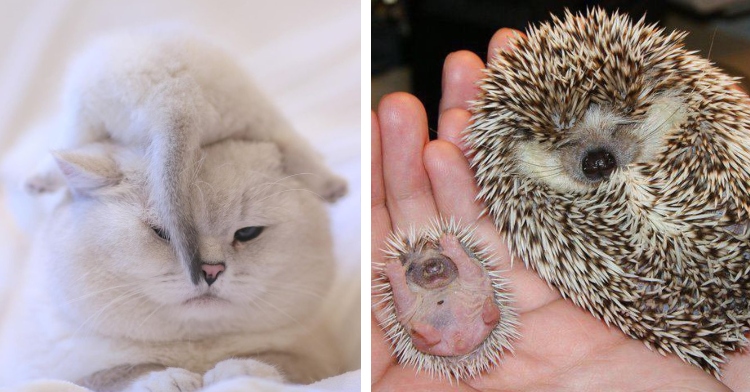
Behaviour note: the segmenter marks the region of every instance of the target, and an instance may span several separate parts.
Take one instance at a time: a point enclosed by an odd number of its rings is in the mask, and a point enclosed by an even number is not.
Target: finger
[[[491,62],[500,51],[507,50],[513,47],[513,41],[520,37],[525,37],[525,34],[517,30],[508,28],[502,28],[494,34],[490,41],[488,49],[488,56],[487,63]]]
[[[461,152],[454,144],[439,140],[428,143],[425,149],[424,160],[428,175],[432,185],[437,207],[441,214],[454,217],[468,224],[475,223],[482,211],[482,204],[475,200],[478,190],[467,160]]]
[[[382,251],[385,238],[391,229],[391,224],[390,219],[386,205],[385,189],[383,179],[383,172],[380,128],[378,119],[375,113],[371,113],[371,261],[376,262],[383,261],[383,255]]]
[[[471,113],[467,110],[459,108],[451,108],[442,113],[438,122],[438,139],[446,141],[451,143],[458,147],[465,155],[468,151],[468,146],[464,143],[463,136],[463,132],[469,124]]]
[[[492,246],[499,261],[501,270],[507,271],[506,275],[513,283],[512,288],[516,298],[514,306],[521,313],[529,312],[560,298],[559,293],[553,289],[536,274],[517,261],[513,263],[504,238],[499,234],[493,222],[485,215],[478,220],[484,204],[475,200],[479,190],[475,184],[473,174],[465,157],[457,147],[444,141],[437,140],[428,144],[425,150],[425,166],[432,184],[436,205],[441,215],[454,217],[469,225],[475,225],[476,235],[487,245]]]
[[[476,98],[478,91],[477,82],[482,78],[484,65],[481,59],[475,54],[471,52],[463,50],[449,54],[444,63],[442,79],[442,94],[440,102],[440,111],[441,115],[446,110],[453,108],[457,108],[468,109],[470,101]]]
[[[747,90],[746,92],[742,85],[738,84],[733,84],[735,85],[730,86],[730,88],[745,94],[746,96],[747,94]]]
[[[424,167],[422,156],[424,147],[428,140],[428,129],[426,113],[423,106],[414,96],[403,93],[396,93],[384,97],[379,105],[378,116],[381,138],[383,180],[385,192],[385,204],[393,227],[405,227],[427,223],[436,213],[430,182]]]
[[[477,392],[479,391],[469,386],[465,380],[458,381],[452,380],[450,382],[444,378],[429,374],[423,370],[418,372],[413,366],[404,366],[400,365],[388,368],[388,370],[378,382],[373,384],[371,388],[372,391],[419,391],[442,392]]]
[[[396,360],[391,355],[391,350],[387,340],[375,317],[371,317],[371,370],[372,383],[378,382],[384,375],[389,367],[396,366]]]
[[[371,268],[374,269],[375,263],[383,261],[383,247],[384,241],[391,227],[390,220],[386,206],[386,201],[383,172],[380,128],[377,115],[371,111],[371,246]],[[393,366],[394,362],[388,342],[376,319],[375,315],[371,314],[371,375],[373,384],[382,378],[389,366]],[[375,273],[371,270],[371,276],[375,278]],[[377,297],[371,296],[373,302]]]
[[[722,374],[722,382],[734,390],[750,390],[750,378],[747,373],[747,369],[750,369],[750,352],[744,351],[736,351],[729,354],[727,363],[724,367]]]

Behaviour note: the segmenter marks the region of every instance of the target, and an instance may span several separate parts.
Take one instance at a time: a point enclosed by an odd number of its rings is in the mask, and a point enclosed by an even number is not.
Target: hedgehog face
[[[631,163],[643,163],[652,162],[664,147],[664,136],[671,130],[678,129],[681,123],[685,121],[684,103],[674,94],[664,93],[649,102],[645,115],[640,118],[633,118],[609,105],[592,103],[574,124],[555,138],[557,140],[531,137],[521,138],[515,151],[518,174],[546,185],[560,192],[585,192],[597,188],[601,182],[609,180],[615,170],[626,170]]]
[[[407,281],[420,287],[427,290],[434,290],[446,287],[458,277],[458,270],[454,262],[449,258],[443,255],[436,249],[427,249],[423,252],[410,254],[407,258],[412,259],[406,263],[407,267]]]

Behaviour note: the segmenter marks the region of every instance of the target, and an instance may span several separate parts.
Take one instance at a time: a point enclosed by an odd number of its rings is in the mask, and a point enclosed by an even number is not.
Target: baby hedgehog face
[[[530,28],[526,38],[518,37],[514,50],[503,52],[491,63],[478,100],[473,104],[473,122],[465,134],[482,196],[499,230],[506,234],[512,251],[575,303],[660,352],[672,352],[718,376],[726,352],[745,344],[750,310],[746,299],[750,292],[750,243],[748,231],[750,212],[750,114],[744,94],[729,88],[735,81],[681,46],[684,33],[670,32],[595,8],[584,15],[567,13],[564,18]]]
[[[380,300],[375,306],[376,312],[400,362],[442,377],[461,379],[475,376],[499,362],[503,350],[509,348],[510,340],[517,337],[515,312],[510,308],[506,285],[497,272],[486,251],[481,249],[471,235],[471,231],[460,227],[455,221],[439,220],[419,231],[413,229],[407,234],[393,234],[389,239],[388,260],[378,268],[375,290]]]

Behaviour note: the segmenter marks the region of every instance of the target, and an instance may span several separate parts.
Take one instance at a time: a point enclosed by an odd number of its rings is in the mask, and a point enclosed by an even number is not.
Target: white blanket
[[[269,391],[359,391],[360,384],[359,360],[360,356],[360,55],[360,2],[353,0],[295,1],[273,2],[235,0],[211,1],[189,0],[115,0],[103,2],[91,0],[38,0],[7,2],[0,14],[0,132],[0,160],[6,162],[0,170],[0,265],[5,272],[20,268],[28,249],[33,222],[39,218],[41,206],[20,192],[16,186],[46,146],[55,125],[37,126],[58,109],[61,85],[68,59],[90,39],[103,32],[155,24],[178,24],[224,43],[244,64],[250,74],[300,132],[323,153],[331,167],[349,180],[350,194],[330,209],[339,268],[339,273],[325,307],[332,329],[338,337],[350,372],[309,386],[280,385],[261,380],[236,379],[205,389],[211,392],[258,390]],[[79,391],[84,389],[59,381],[47,380],[28,385],[24,391]],[[0,322],[13,322],[2,318],[7,292],[13,288],[12,272],[0,275]]]

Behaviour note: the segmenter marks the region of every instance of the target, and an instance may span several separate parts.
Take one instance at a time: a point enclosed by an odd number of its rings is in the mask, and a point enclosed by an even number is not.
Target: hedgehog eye
[[[439,256],[413,262],[407,269],[407,279],[425,289],[438,289],[446,286],[458,277],[458,271],[454,262],[443,254]]]
[[[582,145],[583,144],[579,141],[575,140],[564,140],[555,145],[555,148],[558,149],[572,148],[577,147]]]
[[[533,138],[533,134],[531,130],[527,128],[519,128],[515,131],[520,139],[525,140],[529,140]]]
[[[156,226],[151,226],[152,231],[160,238],[165,241],[169,241],[169,237],[166,231],[166,230]]]
[[[251,240],[259,236],[265,228],[264,226],[253,226],[249,227],[245,227],[240,229],[235,232],[234,237],[235,240],[241,242],[246,242]]]

